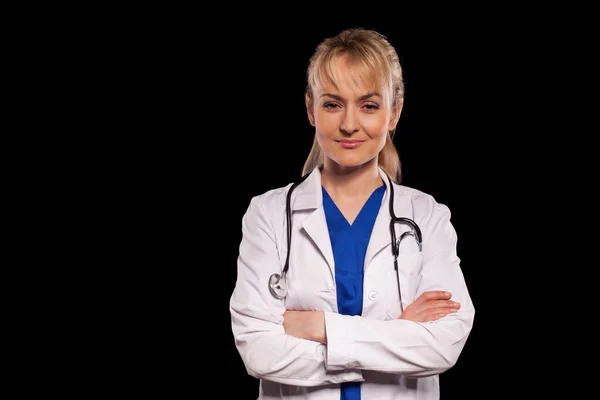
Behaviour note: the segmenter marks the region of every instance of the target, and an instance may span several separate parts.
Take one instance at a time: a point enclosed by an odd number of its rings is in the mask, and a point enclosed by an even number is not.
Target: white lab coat
[[[474,317],[474,308],[463,277],[456,251],[457,237],[451,222],[449,209],[421,191],[400,185],[394,185],[394,207],[396,215],[413,218],[422,230],[423,238],[422,254],[411,236],[406,236],[400,247],[399,265],[402,300],[404,308],[426,290],[444,290],[452,293],[452,299],[461,303],[460,310],[435,322],[421,323],[397,319],[401,314],[397,279],[393,264],[389,226],[389,190],[385,194],[373,230],[364,262],[364,292],[362,316],[348,316],[337,313],[334,259],[322,203],[321,179],[320,170],[316,167],[309,177],[294,190],[291,203],[293,211],[292,224],[293,229],[288,284],[289,294],[285,300],[274,299],[268,288],[269,275],[282,270],[287,252],[285,207],[287,191],[292,184],[253,197],[242,221],[242,239],[239,250],[236,285],[230,300],[231,323],[235,344],[248,373],[260,380],[258,399],[288,399],[339,400],[341,382],[362,381],[362,399],[390,400],[394,399],[437,400],[440,396],[438,375],[455,365],[472,328]],[[285,308],[324,311],[327,337],[327,345],[286,335],[282,324]],[[397,237],[409,227],[396,224]],[[380,168],[381,177],[388,183],[384,173]]]

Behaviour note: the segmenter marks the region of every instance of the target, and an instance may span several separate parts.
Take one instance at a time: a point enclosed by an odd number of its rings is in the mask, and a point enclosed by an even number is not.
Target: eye
[[[377,110],[381,107],[379,105],[372,103],[368,103],[370,104],[365,104],[364,106],[367,110],[368,111],[372,112]]]
[[[333,109],[339,106],[335,103],[331,102],[327,102],[323,104],[323,107],[327,109]]]

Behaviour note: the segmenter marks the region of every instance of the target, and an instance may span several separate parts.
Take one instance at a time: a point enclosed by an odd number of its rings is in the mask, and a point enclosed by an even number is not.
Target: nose
[[[351,135],[358,131],[358,119],[355,114],[351,109],[347,108],[345,111],[341,122],[340,129],[342,131],[349,135]]]

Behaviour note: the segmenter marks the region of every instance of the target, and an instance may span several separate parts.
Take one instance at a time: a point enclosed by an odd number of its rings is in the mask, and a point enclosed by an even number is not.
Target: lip
[[[361,145],[364,141],[365,140],[337,140],[336,142],[338,143],[344,148],[350,149],[355,148]]]

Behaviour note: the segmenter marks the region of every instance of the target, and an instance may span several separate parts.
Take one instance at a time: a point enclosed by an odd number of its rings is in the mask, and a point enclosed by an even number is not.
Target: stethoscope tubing
[[[394,201],[394,189],[392,183],[388,176],[388,187],[390,191],[389,208],[391,218],[390,223],[390,227],[391,245],[394,258],[394,269],[396,270],[398,281],[400,280],[397,260],[399,253],[399,247],[401,242],[404,237],[410,235],[414,237],[419,247],[419,251],[422,251],[422,234],[418,225],[410,218],[396,216],[393,205]],[[286,199],[287,240],[287,251],[285,263],[281,273],[282,274],[274,273],[269,277],[269,289],[272,295],[278,299],[284,299],[287,295],[287,275],[290,263],[292,229],[291,196],[295,188],[303,182],[310,174],[306,174],[293,184],[288,191]],[[401,223],[409,225],[411,230],[402,233],[396,240],[395,223]],[[399,285],[399,292],[400,300],[402,297]]]

